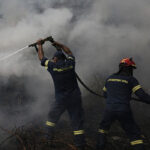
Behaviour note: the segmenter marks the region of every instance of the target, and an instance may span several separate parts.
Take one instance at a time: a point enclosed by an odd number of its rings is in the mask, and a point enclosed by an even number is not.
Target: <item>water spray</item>
[[[49,42],[54,43],[54,38],[53,40],[52,36],[50,36],[46,38],[41,40],[42,42],[51,41]],[[34,47],[38,44],[37,43],[37,42],[34,43],[27,46],[29,47]]]
[[[23,51],[23,50],[28,48],[30,46],[26,46],[22,48],[18,50],[17,50],[14,52],[8,55],[3,57],[3,58],[0,59],[0,61],[2,61],[20,52]]]
[[[37,42],[36,42],[34,43],[33,43],[22,48],[18,50],[17,50],[14,52],[8,55],[3,57],[4,58],[0,58],[0,61],[2,61],[9,58],[10,57],[16,54],[17,54],[22,51],[30,47],[35,47],[35,48],[38,53]],[[42,40],[42,42],[50,41],[52,44],[54,41],[52,37],[52,36],[50,36]]]

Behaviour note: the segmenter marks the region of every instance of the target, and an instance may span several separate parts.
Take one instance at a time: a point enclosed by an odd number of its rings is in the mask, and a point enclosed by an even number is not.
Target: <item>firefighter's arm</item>
[[[131,81],[132,85],[132,93],[134,93],[140,100],[142,102],[150,104],[150,95],[147,94],[142,88],[137,79],[133,77]]]
[[[43,45],[44,43],[42,39],[41,39],[37,41],[38,49],[38,54],[39,60],[42,60],[44,56]]]
[[[69,55],[73,55],[73,54],[69,48],[63,44],[62,44],[58,42],[54,41],[53,44],[55,46],[57,46],[61,48],[65,53]]]
[[[150,95],[145,92],[141,87],[140,89],[138,89],[135,93],[136,97],[137,95],[138,97],[141,101],[145,103],[150,104]]]

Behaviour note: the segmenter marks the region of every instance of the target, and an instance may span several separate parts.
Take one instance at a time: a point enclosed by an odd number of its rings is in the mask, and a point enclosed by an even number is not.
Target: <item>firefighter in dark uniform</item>
[[[39,58],[41,61],[41,65],[45,67],[51,75],[54,83],[55,91],[55,101],[49,113],[48,118],[48,119],[45,124],[47,129],[47,139],[52,142],[54,133],[54,128],[57,122],[64,111],[67,110],[69,114],[70,117],[73,130],[75,144],[78,150],[83,150],[85,144],[84,140],[83,119],[83,111],[81,98],[81,94],[77,81],[75,71],[75,58],[72,53],[68,47],[55,41],[53,41],[53,46],[57,47],[58,48],[59,46],[59,51],[56,52],[53,57],[52,60],[50,60],[44,56],[43,47],[41,46],[45,43],[41,40],[37,41],[38,47],[38,54]],[[63,54],[66,53],[66,55]]]
[[[142,101],[148,104],[150,104],[150,96],[146,93],[144,91],[141,87],[141,86],[135,77],[133,77],[133,71],[136,67],[135,63],[134,62],[131,58],[126,58],[122,60],[121,61],[119,65],[119,72],[116,73],[108,77],[106,81],[105,85],[103,89],[104,93],[104,97],[106,98],[106,107],[101,121],[99,126],[98,133],[97,149],[100,150],[104,150],[107,142],[106,136],[111,125],[115,120],[118,120],[125,131],[130,140],[130,144],[134,150],[142,150],[146,149],[144,147],[140,129],[134,120],[132,112],[130,106],[130,102],[132,93],[135,93],[136,97],[137,95],[141,102]]]

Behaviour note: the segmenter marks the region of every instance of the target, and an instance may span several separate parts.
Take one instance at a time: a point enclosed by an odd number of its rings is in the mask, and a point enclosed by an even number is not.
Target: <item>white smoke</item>
[[[76,39],[78,47],[77,48],[81,54],[83,59],[83,63],[87,64],[85,72],[89,72],[89,68],[96,70],[99,69],[100,72],[108,70],[111,72],[117,71],[118,64],[120,60],[124,57],[133,57],[137,64],[138,70],[135,72],[138,72],[138,76],[143,84],[148,88],[149,84],[147,81],[150,74],[150,72],[147,67],[142,67],[148,65],[149,53],[149,27],[150,23],[149,19],[149,2],[145,1],[137,0],[139,1],[132,0],[127,1],[111,0],[106,1],[102,0],[97,0],[93,5],[90,10],[86,11],[87,13],[76,22],[76,25],[70,35],[70,40],[74,42]],[[144,74],[144,78],[142,77]]]
[[[42,1],[36,2],[38,1],[26,1],[15,0],[11,1],[0,1],[0,5],[1,9],[0,14],[1,14],[0,25],[0,38],[1,42],[0,53],[1,58],[5,57],[11,53],[15,50],[30,44],[34,42],[40,38],[43,38],[51,35],[52,33],[56,38],[60,38],[64,35],[66,35],[67,30],[73,15],[70,9],[64,7],[60,8],[52,8],[51,4],[48,0],[46,5],[41,5]],[[6,77],[6,78],[10,76],[15,75],[18,77],[24,76],[26,77],[24,81],[25,86],[27,91],[30,96],[35,98],[37,100],[33,103],[31,103],[28,109],[29,110],[28,114],[21,115],[20,119],[17,119],[21,121],[13,121],[12,125],[18,125],[22,124],[31,120],[33,116],[40,115],[45,112],[47,113],[50,107],[48,102],[54,99],[54,93],[52,81],[49,74],[45,69],[40,66],[40,61],[38,60],[37,55],[34,48],[30,48],[24,50],[24,51],[5,60],[0,62],[0,68],[1,76]],[[5,120],[0,122],[4,124],[9,120]],[[6,117],[2,117],[1,120],[9,117],[4,115]],[[50,53],[54,52],[53,48]],[[10,100],[12,95],[7,95],[10,96]],[[15,117],[11,119],[12,121]]]
[[[94,72],[98,72],[100,74],[117,72],[119,60],[125,57],[133,57],[136,63],[138,68],[135,74],[137,76],[144,87],[149,88],[149,81],[150,71],[148,66],[149,62],[150,30],[150,22],[149,18],[150,10],[150,2],[147,0],[128,0],[124,1],[116,0],[93,0],[92,2],[89,0],[42,0],[4,0],[6,1],[0,0],[0,56],[3,57],[17,49],[18,49],[34,42],[40,38],[42,38],[53,35],[55,39],[68,45],[72,50],[76,57],[77,65],[77,70],[84,79],[89,79]],[[51,100],[50,95],[54,93],[52,80],[47,72],[41,67],[36,54],[34,48],[30,48],[19,54],[8,59],[8,60],[0,62],[0,71],[1,75],[8,76],[15,75],[20,77],[24,75],[32,78],[24,82],[26,87],[30,95],[36,95],[37,99],[35,103],[31,107],[31,114],[38,114],[49,109],[48,101]],[[50,58],[55,51],[50,45],[46,44],[44,47],[45,52]],[[37,78],[38,82],[31,81],[33,77]],[[46,109],[41,109],[42,105]]]

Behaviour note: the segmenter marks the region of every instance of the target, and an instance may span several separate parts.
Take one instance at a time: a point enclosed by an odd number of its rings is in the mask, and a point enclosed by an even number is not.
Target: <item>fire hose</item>
[[[0,58],[0,61],[4,60],[22,51],[25,49],[29,48],[30,47],[35,47],[36,51],[37,52],[38,52],[37,43],[36,41],[35,43],[33,43],[18,50],[17,50],[14,52],[2,58]],[[97,96],[103,98],[104,96],[97,93],[92,90],[84,83],[76,72],[75,73],[77,79],[84,88],[92,94]],[[53,44],[54,42],[54,40],[52,36],[50,36],[44,39],[42,39],[42,41],[43,43],[47,41],[49,41]],[[52,45],[58,50],[61,50],[59,46],[56,45]],[[131,99],[136,101],[140,101],[141,100],[133,97]]]

